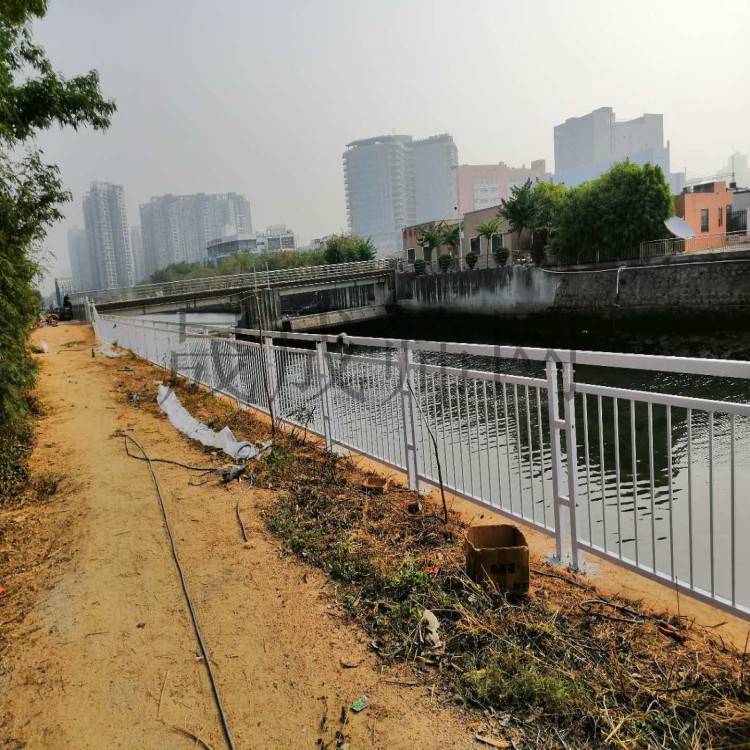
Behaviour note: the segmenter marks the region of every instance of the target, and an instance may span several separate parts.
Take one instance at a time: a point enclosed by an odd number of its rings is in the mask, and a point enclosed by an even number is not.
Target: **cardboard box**
[[[529,551],[524,535],[517,527],[507,524],[489,524],[470,527],[465,533],[466,570],[472,579],[478,582],[488,578],[499,591],[514,594],[527,594],[529,586]]]

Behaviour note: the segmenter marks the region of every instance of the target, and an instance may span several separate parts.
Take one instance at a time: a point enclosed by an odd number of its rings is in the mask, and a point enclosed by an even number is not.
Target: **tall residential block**
[[[180,262],[201,262],[207,255],[207,247],[210,242],[228,235],[250,234],[252,230],[250,206],[245,196],[236,193],[218,194],[201,194],[190,195],[164,195],[151,198],[149,202],[140,206],[141,228],[145,275],[149,275],[173,263]]]
[[[401,251],[402,239],[401,232],[404,227],[416,223],[453,217],[457,210],[457,149],[451,135],[443,134],[416,141],[409,135],[378,136],[348,143],[343,156],[348,222],[351,232],[371,239],[381,255]]]
[[[77,291],[85,291],[95,289],[94,267],[89,252],[88,242],[85,230],[79,227],[72,227],[67,233],[68,251],[69,255],[73,288]]]
[[[133,226],[130,230],[131,251],[133,256],[135,283],[139,283],[147,281],[147,277],[144,258],[141,231],[139,226]]]
[[[551,181],[552,175],[547,173],[545,159],[531,161],[530,167],[511,167],[504,163],[480,165],[459,165],[458,170],[459,205],[461,214],[499,205],[502,199],[507,199],[513,186],[522,186],[528,179],[533,182],[542,181]]]
[[[132,286],[134,282],[134,269],[129,237],[124,192],[121,186],[103,182],[93,182],[83,200],[83,212],[90,259],[94,274],[94,287],[100,289]]]
[[[670,146],[668,141],[664,145],[663,114],[646,114],[631,120],[617,120],[612,107],[602,107],[583,116],[570,118],[554,128],[555,181],[572,187],[596,178],[609,169],[615,163],[626,160],[642,165],[648,163],[660,166],[674,193],[680,193],[684,179],[682,173],[671,174],[670,169]]]

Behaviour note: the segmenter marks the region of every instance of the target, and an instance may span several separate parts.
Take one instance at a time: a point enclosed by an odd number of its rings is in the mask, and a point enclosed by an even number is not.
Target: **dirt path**
[[[16,583],[39,588],[34,606],[6,625],[12,641],[0,659],[0,747],[44,748],[192,748],[196,742],[173,729],[182,726],[217,750],[224,744],[204,665],[196,658],[197,646],[184,602],[147,466],[127,457],[117,431],[128,427],[153,454],[193,463],[205,462],[205,455],[176,434],[166,420],[116,400],[116,372],[123,360],[91,359],[88,327],[64,326],[35,333],[50,343],[50,354],[43,357],[39,393],[51,411],[41,422],[33,467],[63,474],[62,497],[51,511],[31,510],[19,515],[29,526],[29,545],[45,543],[35,569]],[[371,705],[342,728],[351,748],[474,748],[471,729],[423,688],[394,685],[399,673],[382,671],[359,630],[346,624],[326,593],[322,575],[280,554],[279,544],[264,531],[260,512],[268,496],[245,487],[189,486],[187,471],[162,465],[157,469],[190,588],[219,679],[219,686],[238,748],[314,748],[321,738],[333,746],[341,708],[366,693]],[[241,542],[234,510],[239,497],[252,541],[245,547]],[[6,603],[0,598],[0,623]],[[64,343],[82,341],[66,349]]]

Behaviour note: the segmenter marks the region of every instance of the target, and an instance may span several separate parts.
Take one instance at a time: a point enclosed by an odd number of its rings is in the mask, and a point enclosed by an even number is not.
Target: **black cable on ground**
[[[124,434],[126,451],[128,456],[147,461],[149,469],[157,494],[174,561],[178,572],[182,588],[203,660],[206,666],[213,694],[222,725],[223,733],[229,750],[235,750],[234,742],[218,689],[217,682],[206,645],[198,621],[196,612],[188,589],[187,582],[179,558],[158,479],[153,466],[154,461],[139,442],[134,437]],[[132,441],[143,454],[142,458],[130,453],[127,446],[127,440]]]
[[[192,471],[209,473],[210,472],[217,472],[220,470],[216,467],[199,467],[186,464],[170,459],[150,457],[148,458],[131,453],[128,447],[127,441],[125,441],[126,452],[129,457],[144,461],[149,461],[155,463],[164,463],[178,466]]]

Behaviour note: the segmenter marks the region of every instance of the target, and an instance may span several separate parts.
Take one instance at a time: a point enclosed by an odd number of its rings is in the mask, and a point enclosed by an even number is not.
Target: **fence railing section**
[[[262,270],[246,273],[162,283],[140,285],[131,287],[81,292],[76,296],[85,296],[95,302],[102,303],[152,299],[233,289],[266,288],[301,281],[321,281],[338,279],[381,271],[389,270],[392,266],[392,262],[386,258],[366,261],[302,267],[270,271]]]
[[[321,435],[329,449],[337,444],[373,457],[405,472],[411,489],[437,485],[440,474],[446,489],[520,520],[554,537],[558,556],[578,566],[580,551],[602,557],[750,618],[750,546],[745,542],[750,534],[750,362],[682,358],[272,332],[222,330],[103,315],[91,312],[98,337],[246,404]]]

